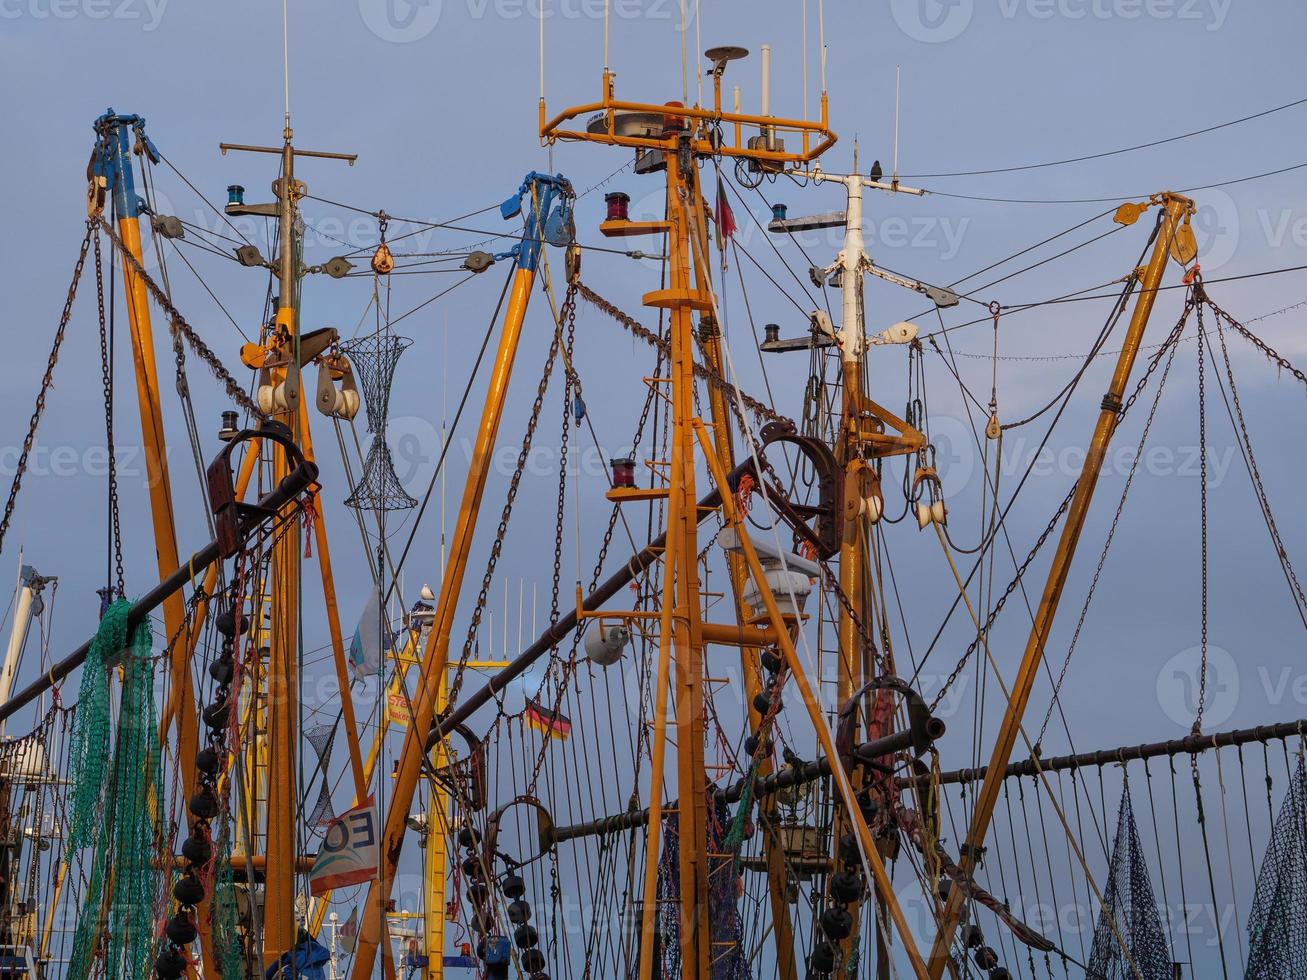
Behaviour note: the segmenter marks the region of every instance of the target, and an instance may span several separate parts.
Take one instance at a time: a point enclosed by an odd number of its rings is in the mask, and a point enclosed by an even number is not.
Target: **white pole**
[[[845,362],[860,360],[865,343],[863,304],[863,279],[862,262],[865,250],[862,228],[863,206],[863,185],[861,176],[856,172],[844,179],[847,191],[846,230],[842,252],[841,298],[842,302],[842,314],[840,327],[842,342],[842,356]]]
[[[761,94],[760,115],[765,116],[770,115],[770,85],[771,63],[771,46],[764,43],[761,47]]]
[[[334,912],[329,914],[328,926],[330,941],[329,980],[341,980],[338,971],[339,956],[338,941],[338,915]]]
[[[803,0],[801,7],[802,13],[802,49],[803,53],[802,66],[803,118],[807,119],[809,115],[808,57],[808,26],[807,15],[808,9],[807,0]]]
[[[894,157],[892,175],[892,183],[897,184],[899,173],[899,140],[900,118],[901,68],[896,65],[896,91],[895,112]]]
[[[23,564],[15,596],[15,613],[4,662],[0,670],[0,705],[6,703],[9,699],[30,628],[33,610],[37,595],[44,583],[41,577],[31,566]]]

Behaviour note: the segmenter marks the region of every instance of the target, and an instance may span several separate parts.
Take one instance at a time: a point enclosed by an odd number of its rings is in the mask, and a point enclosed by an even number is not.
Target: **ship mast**
[[[982,786],[979,791],[960,858],[961,872],[970,877],[983,846],[1042,657],[1106,453],[1120,417],[1126,388],[1170,255],[1183,265],[1192,259],[1193,235],[1188,223],[1195,209],[1192,199],[1169,192],[1158,195],[1150,202],[1162,206],[1148,266],[1135,272],[1139,282],[1139,295],[1086,454],[1023,655],[999,729]],[[950,890],[930,954],[929,967],[932,980],[939,980],[950,961],[951,940],[961,917],[963,897],[960,889]],[[1117,211],[1117,221],[1125,225],[1136,220],[1140,211],[1127,204]]]
[[[702,689],[706,643],[760,644],[737,629],[732,642],[718,626],[703,621],[697,566],[697,527],[700,515],[694,494],[695,441],[700,444],[720,495],[723,520],[733,530],[741,560],[757,590],[759,604],[748,627],[777,648],[792,675],[835,776],[840,800],[918,977],[925,977],[924,966],[890,888],[888,876],[838,758],[820,706],[795,651],[799,612],[782,613],[745,527],[721,453],[693,408],[693,313],[717,315],[717,303],[709,278],[702,230],[705,210],[698,184],[698,160],[721,156],[746,161],[752,170],[776,172],[785,167],[810,164],[835,141],[826,123],[827,96],[823,93],[819,123],[721,110],[721,70],[726,62],[744,55],[743,49],[713,49],[714,104],[709,108],[627,102],[615,98],[613,73],[603,71],[601,103],[568,109],[550,120],[541,101],[541,137],[585,141],[636,148],[638,165],[660,160],[667,179],[667,218],[662,221],[633,221],[622,215],[600,226],[605,235],[666,234],[668,255],[668,287],[644,295],[645,306],[670,311],[669,341],[671,368],[666,383],[672,409],[671,472],[666,487],[626,491],[636,501],[660,493],[668,499],[667,547],[663,557],[663,589],[657,662],[639,966],[639,980],[653,976],[657,876],[664,805],[661,790],[667,728],[666,701],[675,655],[675,703],[681,977],[708,980],[712,955],[708,925],[706,832],[704,822],[708,804],[703,766]],[[572,119],[596,112],[584,131],[567,128]],[[780,133],[797,135],[801,146],[787,152]],[[647,614],[603,612],[605,618]],[[725,126],[734,127],[734,141],[726,139]]]
[[[262,957],[265,967],[276,962],[296,944],[295,882],[299,870],[296,821],[299,810],[296,781],[299,735],[297,722],[300,657],[300,508],[293,503],[282,514],[289,527],[272,545],[269,654],[263,695],[267,713],[265,878]],[[312,454],[301,384],[302,354],[299,315],[299,282],[304,270],[299,258],[298,203],[307,193],[307,186],[295,178],[295,162],[298,155],[356,162],[357,155],[295,149],[290,117],[287,112],[281,147],[220,144],[222,154],[232,150],[279,155],[282,173],[273,183],[276,205],[244,205],[243,200],[228,205],[227,213],[275,215],[278,223],[278,254],[271,264],[279,285],[272,343],[285,355],[271,369],[271,417],[287,426],[295,445]],[[343,670],[343,652],[319,503],[314,501],[315,519],[338,671]],[[360,788],[363,775],[356,744],[356,729],[347,686],[342,689],[342,703],[349,717],[345,718],[356,788]],[[280,483],[293,465],[288,450],[272,449],[274,481]]]
[[[869,345],[864,300],[866,273],[880,274],[866,253],[863,226],[863,188],[920,195],[920,190],[867,178],[858,173],[858,155],[855,141],[851,175],[828,174],[821,170],[795,171],[817,183],[838,181],[846,191],[845,211],[798,218],[776,217],[768,227],[773,233],[791,233],[843,226],[843,246],[831,266],[812,272],[819,280],[837,279],[840,291],[840,324],[830,325],[821,311],[813,311],[813,335],[803,341],[772,342],[771,349],[780,352],[809,349],[811,345],[834,342],[839,349],[841,368],[841,419],[834,455],[845,477],[845,514],[839,554],[839,615],[837,627],[838,672],[837,677],[838,705],[843,706],[866,690],[865,685],[882,671],[866,625],[870,563],[867,547],[869,533],[880,517],[881,497],[871,461],[888,456],[915,453],[925,447],[924,435],[868,398],[864,362]],[[847,817],[837,809],[831,834],[833,853],[838,854],[840,842],[849,829]],[[888,976],[889,958],[883,940],[877,947],[877,976]],[[845,939],[835,972],[836,977],[845,977],[852,939]],[[897,284],[920,290],[920,284],[887,275]],[[940,306],[956,304],[956,296],[941,293]],[[895,673],[888,649],[883,666],[885,674]],[[899,343],[914,339],[906,334],[886,338]],[[859,909],[850,909],[856,936]],[[861,769],[851,777],[860,790]],[[867,732],[870,739],[889,732]]]

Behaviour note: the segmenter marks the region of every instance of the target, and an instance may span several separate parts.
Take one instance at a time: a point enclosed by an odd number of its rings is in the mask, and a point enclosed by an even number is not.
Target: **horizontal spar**
[[[1307,732],[1307,719],[1271,725],[1230,731],[1224,733],[1191,735],[1182,738],[1044,759],[1028,759],[1008,765],[1004,771],[1004,779],[1036,774],[1040,772],[1053,772],[1154,758],[1196,754],[1215,749],[1287,738]],[[942,784],[957,784],[977,782],[983,779],[988,766],[941,773],[937,780]],[[900,787],[925,782],[928,776],[899,779]]]
[[[127,613],[128,630],[134,629],[171,596],[179,591],[221,557],[223,549],[216,539],[190,556],[187,562],[134,603]],[[318,469],[313,463],[304,461],[289,473],[280,483],[249,510],[250,516],[241,521],[240,536],[242,541],[289,502],[295,499],[317,478]],[[85,662],[93,641],[88,640],[0,706],[0,721],[5,720],[65,678]]]
[[[1033,775],[1038,771],[1051,772],[1153,758],[1200,753],[1214,749],[1287,738],[1307,734],[1307,719],[1213,734],[1190,735],[1182,738],[1038,760],[1038,770],[1032,758],[1011,764],[1005,769],[1005,779]],[[640,809],[607,816],[586,823],[554,827],[549,832],[549,844],[590,836],[612,833],[645,825],[648,820],[648,809]],[[797,766],[789,766],[756,782],[755,793],[758,797],[830,776],[829,763],[823,759]],[[902,732],[856,746],[852,754],[861,759],[873,758],[909,748],[912,741],[908,732]],[[942,785],[978,782],[985,776],[985,766],[941,773],[937,778]],[[718,794],[728,802],[738,802],[745,782],[741,780]],[[899,788],[908,788],[915,784],[926,785],[932,776],[897,778]],[[675,812],[675,802],[664,805],[665,811]]]
[[[649,817],[648,808],[608,816],[584,823],[550,828],[542,845],[550,845],[587,836],[601,835],[646,825]],[[754,780],[754,796],[760,798],[785,789],[813,782],[831,774],[830,762],[823,758],[797,766],[789,764],[779,771]],[[854,747],[853,754],[861,759],[872,759],[910,749],[918,736],[908,728],[901,731]],[[747,779],[742,778],[726,789],[715,791],[714,796],[730,804],[741,800]],[[664,816],[676,812],[677,803],[671,802],[663,805]]]
[[[505,667],[501,669],[480,689],[461,701],[456,708],[436,723],[428,740],[429,749],[467,720],[480,708],[489,702],[512,681],[521,675],[542,656],[558,645],[577,627],[577,611],[573,609],[548,626],[534,643],[523,651]],[[583,600],[582,607],[586,612],[595,611],[617,594],[641,573],[657,562],[666,545],[666,533],[652,541]],[[698,511],[701,519],[720,505],[720,493],[715,490],[698,501]],[[730,474],[729,481],[735,487],[741,476],[754,470],[751,459],[740,465]]]

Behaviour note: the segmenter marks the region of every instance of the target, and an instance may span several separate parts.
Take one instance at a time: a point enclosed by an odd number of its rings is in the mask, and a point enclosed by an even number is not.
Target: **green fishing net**
[[[163,872],[152,866],[155,855],[166,853],[162,832],[163,786],[152,672],[152,636],[148,621],[137,627],[127,645],[127,600],[119,600],[106,612],[88,655],[83,672],[71,749],[73,800],[69,839],[69,860],[86,847],[93,847],[91,877],[74,937],[69,977],[86,978],[102,950],[108,976],[143,977],[151,975],[155,917]],[[121,651],[122,684],[117,727],[110,745],[111,713],[109,677]]]

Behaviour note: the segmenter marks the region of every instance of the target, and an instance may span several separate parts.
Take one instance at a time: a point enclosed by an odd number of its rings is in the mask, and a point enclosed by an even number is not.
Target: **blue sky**
[[[861,166],[893,157],[895,65],[902,65],[901,173],[907,175],[988,169],[1087,154],[1196,130],[1302,97],[1300,59],[1307,9],[1289,0],[894,0],[880,5],[830,1],[825,7],[830,122],[841,138],[824,165],[842,171],[858,137]],[[8,428],[0,446],[19,447],[81,234],[91,121],[108,107],[145,116],[155,144],[213,202],[239,182],[251,201],[269,198],[269,159],[217,153],[217,142],[274,143],[280,135],[283,79],[280,11],[273,4],[127,0],[0,0],[0,82],[10,94],[11,148],[0,160],[0,178],[10,189],[3,269],[10,337],[0,371]],[[299,174],[323,200],[435,222],[482,209],[510,195],[529,169],[558,169],[585,191],[629,161],[624,151],[575,146],[542,149],[536,136],[539,32],[534,0],[358,0],[316,5],[290,2],[290,98],[299,146],[360,153],[358,166],[307,160]],[[1192,342],[1181,349],[1150,442],[1164,450],[1140,474],[1069,675],[1065,707],[1078,748],[1179,736],[1188,726],[1181,679],[1198,641],[1196,369]],[[28,475],[4,554],[61,578],[50,652],[57,657],[90,634],[104,577],[104,482],[94,460],[104,430],[90,274],[86,276],[40,437],[39,465]],[[1307,715],[1300,632],[1220,400],[1209,404],[1212,511],[1211,642],[1229,654],[1214,663],[1223,728]],[[967,178],[904,178],[934,190],[988,198],[1117,198],[1220,182],[1307,162],[1303,106],[1206,136],[1083,164]],[[1110,206],[1005,204],[940,196],[867,200],[868,249],[879,264],[929,281],[949,283]],[[416,341],[400,363],[391,410],[392,444],[411,493],[425,483],[445,407],[455,404],[501,283],[493,271],[408,318],[400,329]],[[1307,263],[1307,204],[1301,171],[1197,193],[1200,261],[1209,280]],[[696,48],[733,42],[756,52],[727,75],[757,107],[759,46],[774,46],[773,111],[797,116],[803,109],[805,11],[809,105],[816,107],[819,71],[817,3],[706,3],[688,32],[691,97]],[[1302,388],[1242,343],[1231,347],[1260,467],[1290,555],[1302,553],[1303,533],[1293,508],[1301,481]],[[619,95],[654,102],[681,97],[680,9],[673,0],[613,2],[609,36]],[[604,451],[630,440],[651,359],[595,310],[581,310],[577,363]],[[565,0],[545,3],[545,93],[550,110],[595,98],[603,59],[603,6],[595,0]],[[978,538],[980,471],[958,386],[932,353],[926,364],[958,544]],[[1114,281],[1129,272],[1147,235],[1144,222],[977,296],[1020,304]],[[1066,491],[1109,367],[1094,364],[1009,528],[1021,557]],[[504,559],[512,592],[547,594],[556,480],[547,456],[526,482]],[[1018,356],[1082,354],[1107,313],[1103,302],[1055,306],[1002,319],[999,353]],[[917,642],[927,643],[955,590],[935,543],[904,525],[890,535]],[[318,435],[346,629],[360,610],[367,557],[349,524],[334,443],[325,427]],[[743,245],[784,285],[794,302],[744,264],[753,316],[797,333],[807,301],[747,216],[738,213]],[[1121,457],[1106,472],[1049,656],[1058,668],[1130,462]],[[999,414],[1013,420],[1043,406],[1074,372],[1075,359],[999,362]],[[201,544],[200,499],[164,353],[160,360],[184,553]],[[1212,297],[1238,318],[1256,318],[1307,299],[1307,273],[1212,284]],[[304,205],[310,263],[375,241],[375,227],[361,214],[313,199]],[[154,566],[140,460],[122,459],[129,592],[147,589]],[[316,276],[304,286],[304,324],[357,331],[369,283]],[[187,253],[245,332],[257,331],[264,278],[194,250]],[[241,335],[176,258],[169,262],[177,304],[230,366]],[[585,279],[632,314],[658,274],[654,263],[589,252]],[[501,444],[517,445],[551,328],[544,303],[533,306]],[[661,190],[628,170],[578,202],[578,237],[596,245],[604,189],[623,189],[647,209]],[[763,388],[732,266],[728,279],[728,336],[746,390]],[[1300,309],[1252,324],[1265,341],[1295,363],[1307,361]],[[872,280],[866,294],[870,329],[922,311],[916,297]],[[438,513],[427,520],[405,574],[406,597],[438,576]],[[901,405],[905,367],[901,349],[872,352],[871,385],[883,404]],[[218,232],[224,227],[165,166],[157,187],[176,213]],[[129,453],[139,440],[124,336],[118,363],[119,444]],[[794,214],[839,207],[838,188],[763,187]],[[395,279],[391,310],[410,310],[457,277],[438,273]],[[201,432],[211,453],[222,399],[200,367],[191,368]],[[779,408],[796,414],[806,365],[768,364]],[[1017,610],[1007,612],[994,654],[1010,676],[1024,637]],[[983,324],[948,335],[958,353],[989,354],[993,333]],[[1176,290],[1161,300],[1148,336],[1159,341],[1180,308]],[[960,357],[964,381],[987,396],[989,360]],[[960,702],[953,762],[969,765],[969,704]],[[929,669],[945,672],[967,641],[957,623]],[[1039,437],[1031,426],[1008,439],[1014,476]],[[489,237],[442,230],[418,239],[434,251]],[[538,443],[555,446],[560,408],[553,388]],[[582,516],[583,565],[588,571],[603,525]],[[514,230],[491,211],[465,223],[491,233]],[[454,451],[449,473],[451,513],[466,456]],[[306,650],[325,642],[325,623],[306,621]],[[810,242],[814,261],[830,262],[836,241]],[[803,279],[808,260],[784,242],[779,246]],[[580,493],[597,503],[602,481],[587,473]],[[1049,687],[1040,682],[1030,712],[1042,719]],[[565,594],[577,564],[569,543],[562,568]],[[1109,230],[1105,220],[1064,242],[1069,245]],[[482,535],[469,577],[478,579],[488,539]],[[1138,439],[1138,418],[1121,430],[1120,447]],[[493,485],[485,508],[497,516],[503,487]],[[1001,588],[1012,569],[1003,553],[994,574]],[[947,323],[980,315],[965,303]],[[750,211],[765,221],[763,200],[750,196]]]

